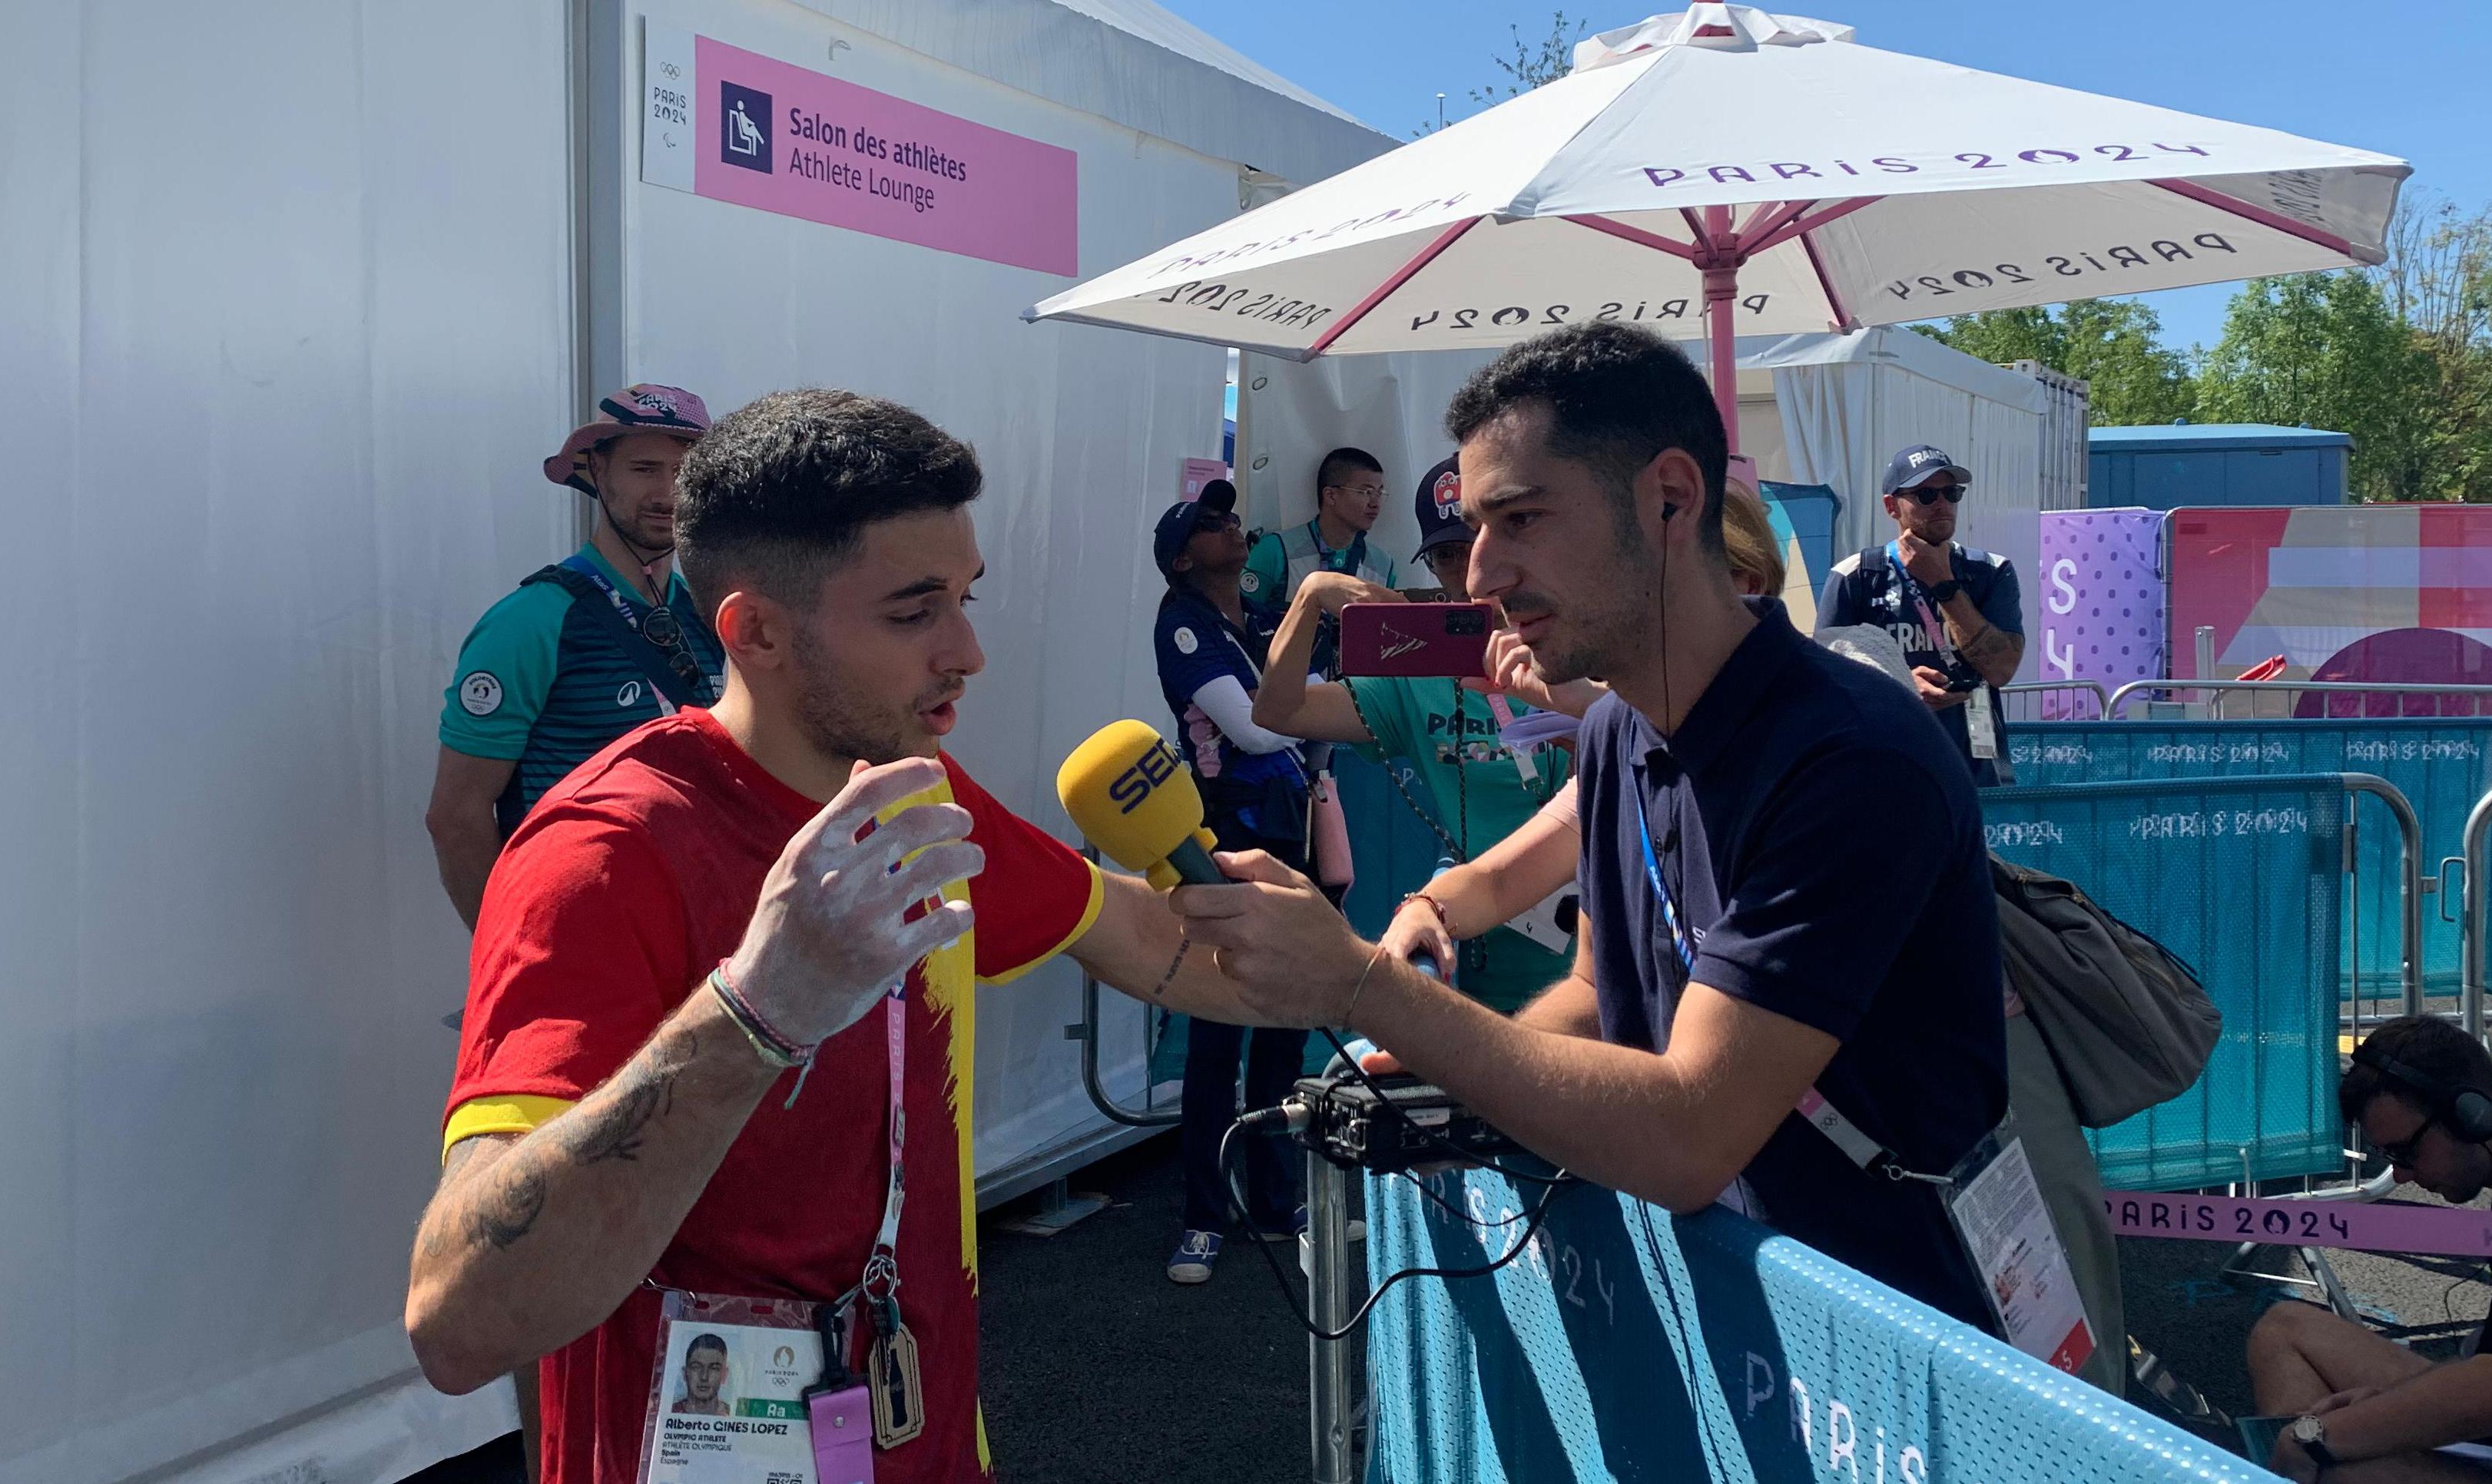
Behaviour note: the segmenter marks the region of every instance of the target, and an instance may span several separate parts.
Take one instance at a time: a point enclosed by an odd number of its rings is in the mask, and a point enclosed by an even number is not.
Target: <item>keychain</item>
[[[875,1334],[866,1368],[871,1388],[875,1444],[886,1449],[913,1440],[923,1430],[925,1421],[917,1342],[900,1316],[895,1288],[883,1296],[867,1300]]]

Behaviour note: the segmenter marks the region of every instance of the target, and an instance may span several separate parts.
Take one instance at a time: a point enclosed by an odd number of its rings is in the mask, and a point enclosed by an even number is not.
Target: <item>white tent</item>
[[[0,103],[0,136],[19,141],[0,177],[0,382],[13,398],[15,566],[1,601],[18,638],[19,697],[0,726],[0,930],[11,969],[0,1004],[0,1104],[14,1135],[0,1160],[0,1387],[21,1410],[0,1451],[5,1484],[394,1478],[506,1428],[508,1397],[438,1398],[417,1379],[400,1323],[409,1232],[433,1178],[465,942],[438,889],[422,824],[441,694],[458,642],[485,606],[579,538],[575,504],[535,467],[596,392],[638,378],[690,385],[721,411],[778,385],[837,382],[912,401],[979,446],[991,478],[977,519],[994,566],[980,622],[992,664],[967,701],[958,750],[1003,800],[1063,830],[1046,782],[1063,750],[1110,715],[1158,715],[1147,648],[1146,517],[1175,492],[1181,458],[1219,451],[1220,352],[1093,329],[1022,326],[1015,312],[1072,281],[641,183],[643,24],[694,33],[1072,155],[1078,162],[1079,273],[1095,273],[1235,213],[1262,177],[1323,178],[1390,144],[1146,5],[1123,0],[650,0],[581,7],[452,0],[418,7],[282,0],[243,8],[69,0],[9,7],[13,85]],[[1099,1132],[1074,1072],[1075,973],[1063,965],[985,999],[978,1082],[981,1172],[1041,1170]],[[1139,1074],[1130,1034],[1111,1083],[1129,1096]]]
[[[1842,499],[1832,545],[1838,557],[1894,536],[1880,495],[1881,479],[1893,453],[1918,443],[1938,444],[1972,471],[1972,491],[1961,509],[1959,540],[2007,555],[2020,578],[2029,634],[2038,632],[2038,513],[2082,504],[2082,443],[2054,436],[2054,387],[2034,375],[1992,365],[1906,328],[1876,327],[1844,335],[1796,335],[1777,342],[1741,342],[1742,424],[1764,478],[1829,486]],[[1748,384],[1761,372],[1769,372],[1776,428],[1765,430]]]

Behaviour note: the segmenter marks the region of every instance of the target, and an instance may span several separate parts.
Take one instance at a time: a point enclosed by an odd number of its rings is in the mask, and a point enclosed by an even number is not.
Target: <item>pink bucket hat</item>
[[[600,442],[639,432],[655,432],[694,443],[710,429],[711,421],[701,398],[678,388],[643,382],[600,400],[597,418],[573,430],[557,453],[545,460],[543,467],[547,480],[594,494],[587,472],[589,451]]]

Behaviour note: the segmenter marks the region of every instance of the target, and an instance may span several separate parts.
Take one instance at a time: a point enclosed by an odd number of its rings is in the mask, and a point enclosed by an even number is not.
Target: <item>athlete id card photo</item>
[[[815,1305],[796,1300],[737,1298],[668,1291],[665,1296],[638,1476],[639,1484],[818,1484],[805,1394],[822,1376],[822,1340],[812,1326]]]

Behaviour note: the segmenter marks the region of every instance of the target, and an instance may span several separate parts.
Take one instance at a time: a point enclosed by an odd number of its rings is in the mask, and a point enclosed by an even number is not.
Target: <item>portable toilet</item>
[[[2347,463],[2353,441],[2345,432],[2258,424],[2180,424],[2090,429],[2088,508],[2141,507],[2164,512],[2181,506],[2302,506],[2346,504]]]

